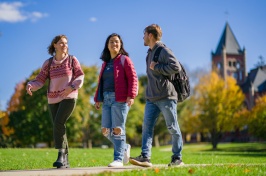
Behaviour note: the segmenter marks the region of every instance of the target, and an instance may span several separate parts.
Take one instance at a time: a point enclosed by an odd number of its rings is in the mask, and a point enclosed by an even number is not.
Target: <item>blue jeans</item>
[[[177,119],[177,102],[176,100],[172,100],[166,99],[167,100],[162,100],[154,102],[152,102],[148,100],[146,102],[144,120],[142,128],[142,156],[149,158],[151,157],[151,152],[153,135],[154,127],[156,123],[160,113],[161,111],[163,115],[166,123],[167,128],[170,133],[172,137],[172,151],[174,156],[180,159],[182,157],[181,153],[183,146],[182,136],[181,133]]]
[[[114,147],[114,160],[122,162],[124,154],[126,138],[125,123],[126,123],[127,115],[129,110],[129,106],[124,102],[116,102],[115,99],[115,93],[113,92],[104,92],[103,96],[104,96],[103,106],[102,111],[102,128],[107,128],[108,132],[103,135],[106,137],[113,143]],[[115,135],[113,132],[114,127],[115,128],[120,128],[121,132],[120,134]]]

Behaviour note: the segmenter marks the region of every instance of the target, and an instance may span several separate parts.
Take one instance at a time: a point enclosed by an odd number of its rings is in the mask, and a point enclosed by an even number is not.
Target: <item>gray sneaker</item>
[[[130,157],[129,162],[134,165],[145,167],[150,167],[152,166],[152,162],[151,164],[150,159],[146,158],[141,155],[140,156],[133,158],[134,157]]]
[[[184,165],[184,164],[181,159],[178,158],[174,156],[172,156],[171,159],[171,163],[168,164],[168,166],[180,166]]]
[[[126,144],[126,147],[124,153],[123,163],[126,164],[129,162],[130,154],[131,145],[130,144]]]

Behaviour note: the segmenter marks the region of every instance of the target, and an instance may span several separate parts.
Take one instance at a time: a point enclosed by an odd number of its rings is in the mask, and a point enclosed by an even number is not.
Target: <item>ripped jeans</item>
[[[106,128],[105,132],[102,134],[106,137],[113,143],[114,147],[114,160],[122,162],[124,154],[126,138],[125,123],[126,123],[127,115],[129,110],[129,106],[124,102],[116,102],[115,99],[115,93],[113,92],[104,92],[104,100],[102,110],[102,119],[101,121],[102,125],[102,129]],[[119,132],[115,134],[114,135],[114,130],[115,129]]]
[[[152,102],[148,100],[146,101],[144,119],[142,127],[142,156],[146,157],[151,158],[151,152],[154,127],[158,119],[160,113],[161,111],[163,115],[166,123],[166,126],[172,138],[172,152],[174,156],[179,158],[180,160],[182,156],[181,153],[183,146],[182,136],[181,133],[177,119],[177,101],[175,100],[163,99],[165,100],[155,101],[157,102]]]

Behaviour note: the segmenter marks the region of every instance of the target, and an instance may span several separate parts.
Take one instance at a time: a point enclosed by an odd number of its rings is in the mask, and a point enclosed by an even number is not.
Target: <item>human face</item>
[[[108,44],[108,48],[112,56],[113,55],[117,55],[119,53],[121,46],[121,42],[119,38],[117,37],[119,36],[114,36],[110,38]]]
[[[66,38],[61,38],[58,42],[54,44],[55,49],[57,54],[66,54],[68,51],[68,43]]]
[[[143,40],[144,38],[144,46],[149,46],[150,41],[149,36],[149,35],[146,31],[144,34]]]

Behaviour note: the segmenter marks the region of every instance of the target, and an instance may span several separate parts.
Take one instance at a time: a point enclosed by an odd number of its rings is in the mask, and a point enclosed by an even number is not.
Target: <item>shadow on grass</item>
[[[262,153],[246,152],[241,152],[243,153],[239,152],[235,153],[221,152],[217,151],[219,152],[215,152],[215,154],[210,152],[210,153],[207,152],[203,154],[206,155],[213,155],[213,154],[217,156],[217,155],[224,156],[236,156],[251,157],[257,157],[261,158],[262,157],[266,157],[266,152]],[[195,152],[195,155],[203,155],[199,153],[196,154]]]
[[[245,152],[260,153],[260,155],[264,155],[264,151],[266,156],[266,143],[259,143],[261,144],[255,143],[244,143],[246,144],[237,143],[240,145],[236,146],[233,146],[229,144],[227,145],[228,146],[224,145],[221,147],[219,147],[219,144],[217,149],[211,149],[203,150],[201,151],[210,152],[241,152],[241,153]]]

